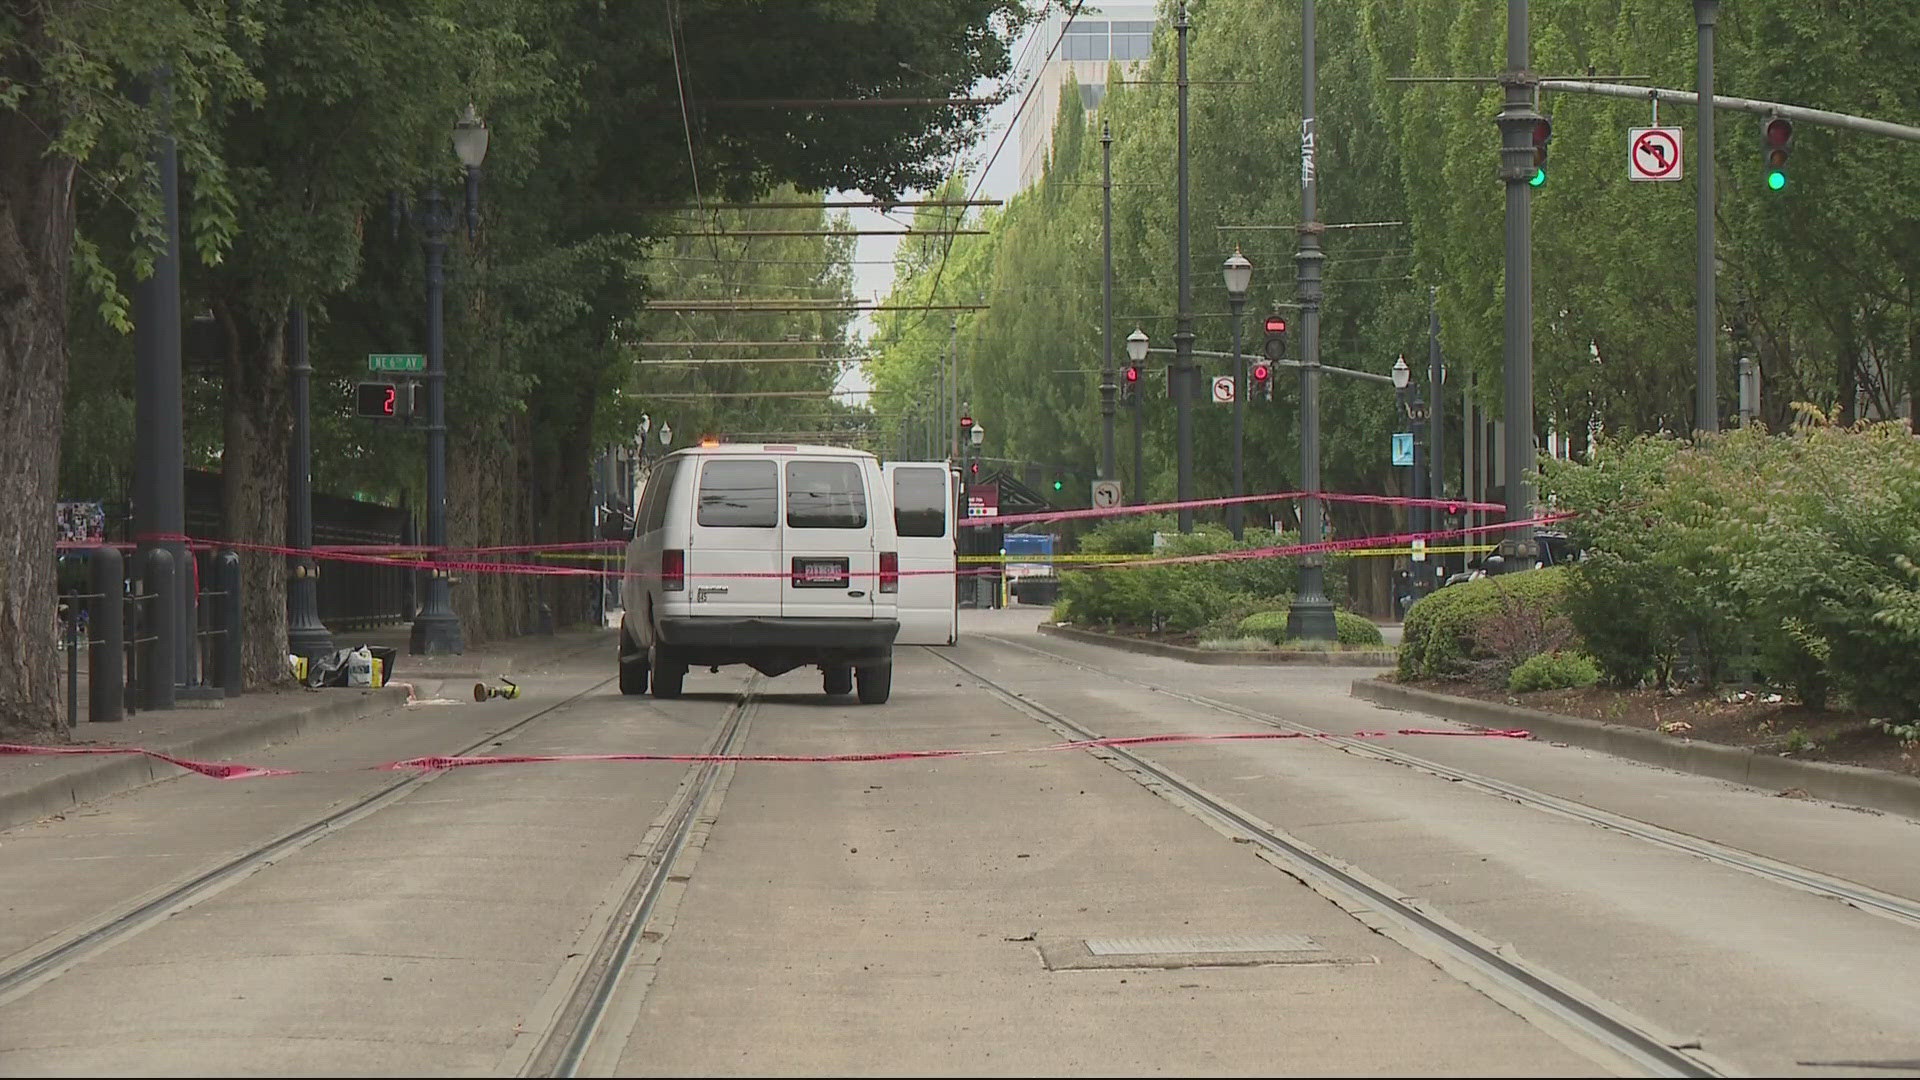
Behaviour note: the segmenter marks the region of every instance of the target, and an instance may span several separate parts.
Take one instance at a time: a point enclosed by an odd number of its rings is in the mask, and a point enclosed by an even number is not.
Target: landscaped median
[[[1344,646],[1313,648],[1266,645],[1262,647],[1202,648],[1159,641],[1146,637],[1089,629],[1068,624],[1044,623],[1039,628],[1041,633],[1132,652],[1162,656],[1199,664],[1218,665],[1271,665],[1292,664],[1369,667],[1389,667],[1395,663],[1395,651],[1385,647],[1354,647]]]
[[[1782,436],[1748,429],[1687,444],[1661,438],[1601,445],[1591,463],[1547,462],[1540,489],[1572,516],[1566,528],[1584,554],[1570,566],[1508,574],[1451,586],[1422,599],[1408,612],[1395,674],[1355,684],[1356,696],[1474,724],[1530,727],[1546,738],[1775,790],[1920,815],[1920,560],[1920,443],[1901,425],[1834,426],[1809,413],[1802,425]]]
[[[1289,640],[1287,629],[1297,571],[1295,560],[1280,558],[1225,558],[1213,560],[1065,573],[1053,623],[1041,627],[1043,632],[1109,646],[1207,664],[1233,665],[1291,663],[1390,666],[1396,658],[1371,620],[1343,610],[1335,610],[1337,643]],[[1094,555],[1176,557],[1223,555],[1272,545],[1273,537],[1238,541],[1211,527],[1186,535],[1171,534],[1171,518],[1124,518],[1102,525],[1081,540],[1081,552]],[[1326,581],[1337,605],[1344,573],[1328,573]]]

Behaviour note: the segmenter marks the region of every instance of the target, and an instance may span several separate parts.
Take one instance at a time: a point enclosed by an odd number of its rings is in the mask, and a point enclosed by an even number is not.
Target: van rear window
[[[704,527],[727,527],[774,528],[777,523],[777,470],[772,461],[734,461],[714,460],[706,462],[701,472],[698,500],[697,523]]]
[[[786,522],[791,527],[822,528],[864,528],[868,522],[862,470],[857,463],[842,461],[791,461],[787,466]]]
[[[900,537],[942,537],[946,535],[947,511],[947,488],[943,468],[925,467],[921,468],[895,468],[894,473],[894,509],[896,532]]]

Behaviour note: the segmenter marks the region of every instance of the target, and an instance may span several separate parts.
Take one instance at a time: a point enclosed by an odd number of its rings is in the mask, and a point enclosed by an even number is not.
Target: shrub
[[[1259,638],[1276,645],[1288,643],[1288,612],[1284,610],[1271,610],[1253,613],[1240,621],[1236,629],[1239,636]],[[1350,612],[1335,610],[1337,638],[1340,645],[1352,647],[1378,646],[1384,644],[1384,639],[1376,625],[1370,620]],[[1292,642],[1293,647],[1304,646],[1306,642]]]
[[[1577,652],[1555,652],[1537,653],[1515,666],[1508,680],[1508,691],[1518,694],[1546,690],[1589,687],[1597,683],[1601,674],[1597,666],[1589,657]]]
[[[1553,567],[1478,579],[1441,589],[1419,600],[1407,613],[1398,660],[1399,675],[1406,678],[1459,678],[1472,673],[1474,662],[1492,659],[1480,642],[1485,624],[1516,603],[1541,609],[1551,615],[1563,611],[1566,600],[1567,570]]]
[[[1335,610],[1335,616],[1338,641],[1344,646],[1384,646],[1384,638],[1377,625],[1365,617],[1343,610]]]
[[[1270,610],[1257,612],[1247,616],[1238,623],[1237,630],[1239,636],[1259,638],[1271,644],[1278,644],[1287,640],[1288,614],[1285,610]]]
[[[1589,554],[1573,568],[1568,611],[1581,638],[1610,681],[1628,685],[1650,677],[1664,684],[1688,674],[1711,686],[1744,661],[1757,679],[1790,688],[1816,708],[1835,692],[1859,710],[1900,720],[1920,718],[1920,682],[1908,674],[1920,642],[1920,578],[1911,570],[1920,552],[1920,444],[1902,422],[1841,428],[1805,406],[1800,425],[1778,436],[1751,427],[1686,445],[1654,438],[1603,447],[1594,465],[1549,464],[1541,489],[1577,516],[1568,527]]]

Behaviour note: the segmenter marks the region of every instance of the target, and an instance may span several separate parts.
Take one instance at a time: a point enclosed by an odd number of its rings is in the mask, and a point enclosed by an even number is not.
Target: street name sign
[[[426,365],[426,357],[420,354],[368,354],[368,364],[370,372],[394,372],[413,373],[424,372]]]

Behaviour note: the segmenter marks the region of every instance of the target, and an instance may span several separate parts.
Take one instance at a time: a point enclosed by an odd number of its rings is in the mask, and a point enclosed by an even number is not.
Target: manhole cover
[[[1159,935],[1085,939],[1085,946],[1095,956],[1132,956],[1166,954],[1270,953],[1321,952],[1322,948],[1305,935],[1289,934],[1239,933],[1235,934]]]

